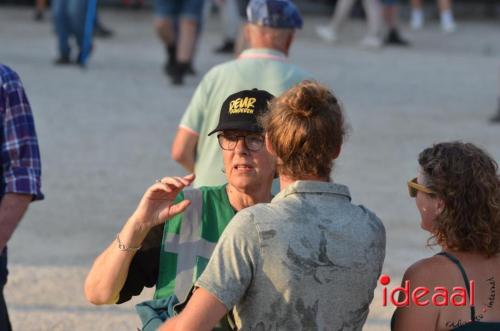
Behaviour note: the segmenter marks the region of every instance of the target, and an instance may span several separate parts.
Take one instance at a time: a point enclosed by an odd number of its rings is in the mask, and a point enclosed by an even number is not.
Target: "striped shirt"
[[[4,65],[0,64],[0,158],[2,166],[0,179],[1,183],[1,188],[0,195],[7,193],[32,194],[34,200],[40,200],[44,198],[41,188],[41,164],[37,138],[31,108],[20,79],[16,72]]]

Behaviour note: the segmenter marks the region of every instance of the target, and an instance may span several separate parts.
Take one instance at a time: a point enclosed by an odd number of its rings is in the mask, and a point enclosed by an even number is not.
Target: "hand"
[[[131,217],[134,221],[144,229],[149,229],[157,225],[162,224],[167,220],[176,215],[182,212],[188,207],[191,202],[188,200],[184,200],[176,204],[174,202],[177,196],[184,188],[192,183],[195,177],[194,173],[183,177],[165,177],[147,189],[142,198],[136,210]]]

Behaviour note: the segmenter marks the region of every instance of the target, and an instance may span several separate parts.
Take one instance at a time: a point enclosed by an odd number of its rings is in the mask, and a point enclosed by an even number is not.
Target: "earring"
[[[225,173],[225,169],[223,168],[222,167],[221,171],[224,175]]]

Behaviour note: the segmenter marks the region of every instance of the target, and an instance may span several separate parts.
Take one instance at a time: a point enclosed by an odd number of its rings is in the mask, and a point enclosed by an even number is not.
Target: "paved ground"
[[[0,7],[0,61],[17,69],[22,76],[33,105],[43,160],[43,188],[47,200],[33,204],[9,245],[10,277],[6,294],[15,330],[132,330],[138,323],[131,304],[115,307],[93,307],[85,302],[82,292],[83,279],[93,259],[113,238],[135,206],[144,189],[160,176],[182,174],[182,170],[169,158],[170,146],[178,122],[201,75],[190,79],[183,88],[172,88],[160,70],[163,59],[163,50],[152,32],[150,14],[145,12],[105,11],[102,19],[118,33],[114,39],[97,42],[95,55],[86,71],[75,68],[56,68],[51,63],[55,55],[55,44],[49,23],[35,24],[30,10]],[[360,21],[348,26],[339,46],[325,45],[314,37],[313,28],[327,17],[306,17],[306,25],[292,51],[291,60],[308,69],[321,81],[332,87],[344,102],[352,129],[334,174],[335,180],[350,185],[354,201],[372,208],[384,221],[387,231],[387,255],[384,272],[392,276],[394,286],[406,267],[418,258],[434,254],[425,246],[427,235],[419,229],[419,219],[413,201],[407,197],[405,182],[417,172],[416,155],[425,147],[437,141],[460,139],[473,142],[485,147],[496,159],[500,161],[500,126],[490,125],[486,120],[495,110],[500,82],[500,45],[499,22],[461,22],[460,29],[455,35],[443,35],[435,23],[418,33],[408,34],[414,45],[408,49],[387,48],[373,52],[360,50],[357,45],[364,28]],[[211,50],[219,41],[219,27],[216,19],[209,21],[199,52],[196,66],[201,74],[226,58],[213,55]],[[379,297],[381,290],[377,288],[366,330],[387,330],[391,308],[383,308]]]

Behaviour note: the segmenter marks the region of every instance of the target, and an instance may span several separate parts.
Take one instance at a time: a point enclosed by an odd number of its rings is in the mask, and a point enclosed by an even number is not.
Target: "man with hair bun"
[[[197,288],[182,313],[165,324],[161,330],[210,330],[227,311],[232,310],[237,330],[361,330],[368,315],[368,310],[385,255],[385,229],[379,218],[365,207],[352,204],[349,189],[343,185],[334,183],[330,176],[334,161],[339,155],[346,130],[342,108],[338,100],[325,86],[305,80],[272,101],[269,112],[260,119],[266,133],[266,147],[277,158],[281,192],[269,203],[259,204],[238,212],[223,233],[204,272],[195,284]]]

